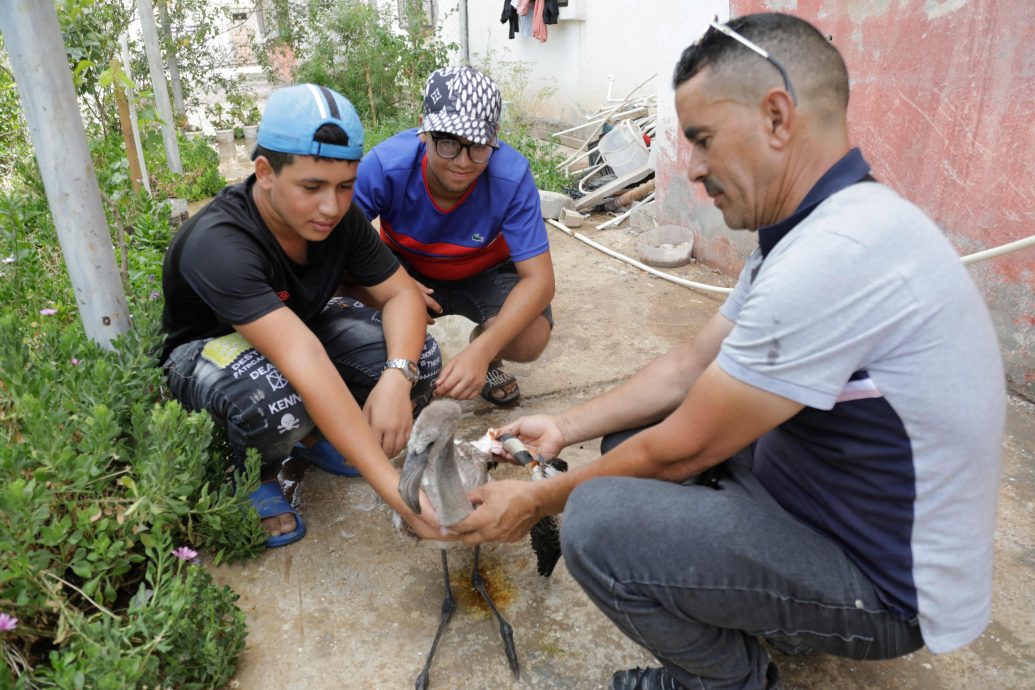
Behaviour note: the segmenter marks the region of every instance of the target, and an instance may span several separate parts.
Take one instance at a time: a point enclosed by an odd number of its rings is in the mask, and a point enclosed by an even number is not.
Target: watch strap
[[[385,361],[384,370],[391,369],[399,369],[407,379],[413,384],[419,380],[419,370],[416,364],[410,360],[402,358],[395,358]]]

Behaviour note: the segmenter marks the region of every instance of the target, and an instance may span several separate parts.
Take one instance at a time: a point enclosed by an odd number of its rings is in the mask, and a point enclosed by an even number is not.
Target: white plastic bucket
[[[624,120],[601,138],[598,144],[598,149],[605,162],[611,167],[617,177],[622,177],[640,169],[647,164],[649,154],[639,127],[630,120]]]
[[[641,258],[645,263],[658,267],[677,267],[682,266],[690,262],[694,238],[693,232],[687,228],[675,225],[663,225],[654,229],[643,232],[639,238],[639,249]]]

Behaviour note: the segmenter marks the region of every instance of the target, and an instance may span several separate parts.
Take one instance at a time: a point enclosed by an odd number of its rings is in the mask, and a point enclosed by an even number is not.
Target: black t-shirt
[[[398,261],[383,243],[362,212],[354,203],[336,228],[322,242],[309,242],[307,264],[302,265],[290,260],[264,222],[252,199],[253,174],[245,182],[225,188],[217,197],[183,225],[172,240],[164,260],[162,277],[164,296],[163,329],[167,335],[162,354],[162,362],[177,345],[199,339],[225,335],[233,332],[232,324],[248,324],[284,305],[293,310],[306,324],[319,314],[343,280],[370,287],[384,281],[398,269]]]

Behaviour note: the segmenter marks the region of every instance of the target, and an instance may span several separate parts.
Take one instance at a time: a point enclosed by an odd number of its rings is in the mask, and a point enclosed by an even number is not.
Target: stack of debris
[[[651,143],[657,126],[657,94],[640,94],[641,89],[657,76],[652,75],[635,87],[623,99],[612,98],[610,83],[605,101],[596,112],[586,116],[585,123],[554,133],[559,137],[575,138],[580,142],[573,153],[557,167],[565,172],[575,173],[579,182],[568,191],[574,199],[573,210],[581,212],[600,210],[620,214],[598,228],[622,222],[637,206],[652,203],[654,198],[654,158],[651,154]]]

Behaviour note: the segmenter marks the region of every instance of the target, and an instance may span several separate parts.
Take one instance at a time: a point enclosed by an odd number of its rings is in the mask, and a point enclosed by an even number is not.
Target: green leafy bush
[[[245,497],[256,485],[259,464],[253,456],[248,473],[229,484],[221,470],[225,464],[208,415],[187,413],[175,402],[161,402],[161,376],[153,356],[157,343],[157,302],[134,302],[134,330],[118,342],[114,354],[85,341],[73,309],[38,314],[30,321],[16,314],[0,317],[0,473],[6,480],[0,491],[0,610],[18,618],[22,624],[2,637],[6,656],[24,660],[23,672],[61,687],[84,687],[75,679],[85,674],[91,688],[168,684],[171,677],[183,676],[177,687],[216,687],[229,678],[244,637],[243,619],[229,590],[213,585],[204,572],[184,569],[170,554],[174,546],[186,543],[214,554],[215,561],[252,555],[261,550],[265,535]],[[186,654],[201,655],[185,666],[178,662]]]
[[[562,192],[573,184],[574,177],[557,169],[565,158],[553,141],[545,141],[533,135],[534,118],[532,114],[536,112],[538,103],[552,95],[552,89],[541,88],[533,92],[529,84],[530,68],[527,64],[511,61],[497,61],[491,52],[483,57],[477,68],[492,77],[501,90],[505,104],[501,125],[500,137],[523,154],[529,160],[532,174],[538,188],[547,191]]]
[[[0,561],[0,613],[19,619],[15,629],[0,632],[0,687],[117,688],[145,687],[214,688],[228,682],[245,638],[244,622],[232,590],[215,584],[205,570],[173,557],[173,548],[189,544],[218,562],[254,555],[263,549],[265,534],[245,495],[258,485],[258,459],[253,453],[243,473],[228,478],[226,444],[206,414],[187,413],[177,402],[167,400],[155,356],[161,343],[159,286],[162,256],[171,234],[168,206],[163,201],[130,191],[116,141],[98,140],[93,147],[96,167],[126,280],[134,327],[108,352],[86,339],[52,220],[30,161],[18,161],[21,173],[0,196],[0,298],[6,306],[0,321]]]
[[[213,196],[226,185],[226,181],[219,171],[219,155],[203,138],[189,139],[178,135],[178,145],[183,171],[182,175],[175,173],[168,168],[163,141],[160,130],[153,130],[143,137],[144,157],[153,194],[157,198],[174,197],[194,201]],[[101,188],[114,200],[121,199],[132,191],[128,162],[122,137],[118,133],[91,139],[93,159]]]
[[[219,155],[211,145],[203,138],[187,139],[181,136],[178,138],[179,150],[184,173],[180,175],[173,174],[166,165],[164,148],[160,144],[160,137],[154,136],[151,140],[154,145],[145,150],[145,157],[148,161],[148,168],[152,173],[152,187],[157,197],[174,197],[194,201],[214,196],[226,185],[226,180],[219,171]]]
[[[382,120],[404,115],[415,124],[425,79],[435,69],[448,64],[449,54],[458,46],[446,42],[432,32],[415,25],[400,34],[395,23],[395,9],[355,0],[338,0],[327,5],[310,24],[309,44],[299,49],[304,56],[295,71],[295,81],[321,84],[339,91],[353,103],[364,124],[378,128]]]

